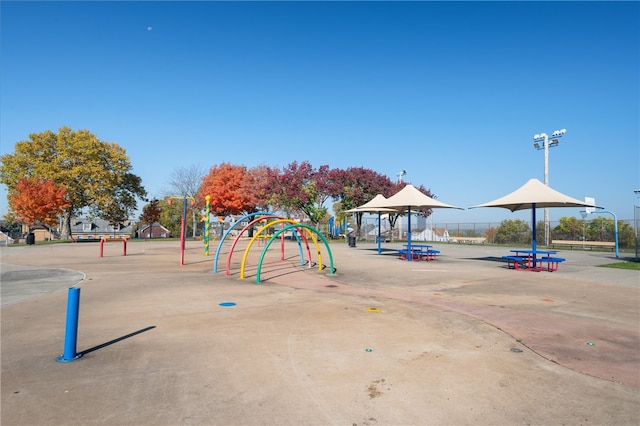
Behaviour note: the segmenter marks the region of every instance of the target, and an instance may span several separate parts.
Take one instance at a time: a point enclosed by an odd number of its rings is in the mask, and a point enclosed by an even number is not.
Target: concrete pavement
[[[224,274],[229,245],[224,246],[218,273],[212,273],[213,255],[205,257],[202,242],[188,242],[184,266],[180,266],[177,242],[131,242],[125,257],[117,247],[106,245],[103,259],[98,257],[98,243],[68,244],[2,248],[2,368],[1,425],[95,424],[112,425],[330,425],[573,424],[640,424],[640,273],[596,267],[615,260],[610,253],[561,251],[567,260],[556,273],[509,271],[499,259],[505,249],[486,246],[435,244],[442,253],[436,262],[402,262],[389,249],[379,256],[373,244],[360,243],[354,249],[339,241],[330,245],[336,273],[300,266],[297,248],[286,245],[283,262],[279,247],[271,247],[262,265],[261,284],[255,284],[258,246],[249,252],[245,280],[239,280],[242,246],[231,257],[229,275]],[[64,348],[67,287],[81,287],[78,351],[87,354],[69,364],[55,361]],[[329,254],[320,246],[324,264],[328,264]]]

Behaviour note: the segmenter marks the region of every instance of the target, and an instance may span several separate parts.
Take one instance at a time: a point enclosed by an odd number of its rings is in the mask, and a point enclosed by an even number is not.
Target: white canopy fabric
[[[440,202],[426,195],[411,184],[407,184],[405,187],[389,198],[385,201],[378,204],[379,207],[392,208],[408,215],[408,231],[407,248],[409,253],[411,253],[411,209],[422,210],[437,208],[447,208],[462,209],[462,208]],[[406,259],[409,261],[413,260],[409,254]]]
[[[587,207],[602,208],[565,195],[553,189],[534,178],[533,178],[518,189],[507,195],[490,202],[470,207],[470,208],[487,207],[497,207],[506,208],[513,212],[519,210],[532,209],[532,248],[535,252],[537,248],[536,233],[536,208],[563,207]]]
[[[447,208],[462,209],[462,208],[443,203],[428,196],[423,193],[411,184],[407,184],[406,186],[395,194],[379,204],[377,206],[382,207],[391,208],[403,211],[412,210],[410,209],[421,210],[435,208]]]
[[[386,202],[388,200],[381,194],[377,194],[373,199],[362,205],[352,209],[344,211],[345,213],[372,212],[398,212],[398,210],[393,208],[381,207],[382,203]]]
[[[500,207],[508,209],[513,212],[519,210],[525,210],[535,208],[564,207],[597,207],[582,201],[568,196],[553,189],[539,181],[538,179],[532,178],[522,186],[511,193],[493,201],[470,207],[468,208],[491,207]]]
[[[378,213],[378,254],[382,253],[381,252],[381,213],[399,213],[399,211],[395,209],[383,207],[379,207],[380,204],[385,202],[386,198],[381,194],[377,194],[373,199],[362,205],[352,209],[344,211],[347,213],[364,213],[368,212],[373,213]]]

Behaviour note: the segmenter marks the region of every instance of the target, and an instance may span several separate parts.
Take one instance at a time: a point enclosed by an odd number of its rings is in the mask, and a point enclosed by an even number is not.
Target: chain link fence
[[[431,222],[429,218],[412,217],[411,226],[411,237],[413,241],[503,244],[531,244],[532,222],[519,219],[496,222],[456,223]],[[536,239],[539,245],[550,244],[554,241],[561,243],[574,242],[577,247],[579,242],[611,242],[615,242],[615,227],[613,218],[597,216],[589,219],[568,218],[558,221],[550,221],[549,242],[545,241],[543,220],[536,223]],[[640,206],[635,206],[635,219],[629,220],[618,220],[618,240],[620,248],[635,249],[640,223]],[[407,240],[408,226],[406,217],[399,217],[392,231],[388,220],[381,220],[380,233],[382,241]],[[364,217],[358,237],[359,241],[378,241],[378,219]],[[355,223],[349,226],[355,227]]]

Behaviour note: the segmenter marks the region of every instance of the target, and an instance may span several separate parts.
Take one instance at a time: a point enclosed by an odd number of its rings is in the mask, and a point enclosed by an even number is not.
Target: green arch
[[[265,255],[269,247],[274,240],[281,234],[292,228],[301,227],[318,235],[326,247],[329,256],[330,262],[330,275],[334,275],[335,271],[332,254],[328,243],[322,234],[315,228],[308,225],[298,223],[289,225],[276,232],[269,240],[265,246],[260,256],[257,268],[256,281],[257,284],[261,283],[260,276],[261,268],[263,261]],[[317,255],[320,255],[319,250]],[[321,263],[318,267],[321,268]],[[315,239],[313,235],[314,234],[310,234]],[[316,246],[317,248],[317,241]]]

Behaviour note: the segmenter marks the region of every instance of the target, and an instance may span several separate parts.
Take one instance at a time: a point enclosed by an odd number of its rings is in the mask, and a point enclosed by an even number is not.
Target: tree
[[[41,133],[33,133],[29,135],[29,140],[16,142],[14,153],[0,156],[0,183],[6,184],[9,195],[16,191],[16,185],[22,177],[46,179],[64,187],[69,204],[63,214],[62,239],[71,238],[71,218],[85,208],[89,208],[95,212],[97,216],[116,216],[136,209],[136,200],[144,197],[146,193],[138,177],[130,173],[132,167],[125,150],[115,143],[104,142],[87,130],[74,131],[67,127],[61,127],[57,133],[48,130]],[[114,203],[119,204],[120,209],[114,209]]]
[[[378,194],[388,197],[392,195],[400,189],[386,176],[367,168],[361,167],[350,167],[345,170],[341,169],[332,169],[328,175],[329,184],[328,185],[331,197],[338,202],[342,210],[335,213],[339,217],[344,217],[341,211],[353,209],[371,200]],[[359,234],[362,224],[363,213],[356,213],[356,233]],[[397,219],[397,215],[390,215],[390,221],[394,224]]]
[[[153,224],[159,220],[163,211],[159,205],[159,200],[152,200],[151,202],[143,207],[143,211],[140,217],[140,221],[149,225],[150,226],[149,235],[149,239],[154,238],[152,233],[153,229]]]
[[[559,223],[553,230],[553,239],[576,240],[581,240],[583,235],[583,229],[584,221],[580,221],[575,217],[563,217],[559,219]]]
[[[172,236],[177,236],[181,235],[182,218],[184,207],[183,201],[177,202],[168,197],[158,203],[162,213],[157,221],[167,228]],[[189,233],[196,234],[193,230],[193,226],[189,221],[185,221],[185,235],[188,235]],[[194,209],[188,199],[187,204],[188,208]],[[172,203],[168,203],[170,199]]]
[[[145,192],[139,177],[132,174],[128,173],[123,176],[121,184],[113,188],[111,196],[107,198],[103,204],[100,212],[94,212],[99,214],[103,219],[108,221],[110,225],[114,227],[130,218],[135,212],[137,205],[135,194],[142,194]]]
[[[587,222],[586,227],[586,239],[589,241],[615,241],[615,223],[613,218],[599,216]],[[627,248],[635,246],[635,235],[633,227],[629,224],[623,221],[618,221],[618,247]]]
[[[166,196],[179,196],[185,198],[196,199],[200,185],[205,174],[203,168],[198,165],[193,165],[187,168],[184,167],[173,170],[170,176],[169,183],[170,188],[167,192]],[[192,222],[192,236],[195,237],[198,224],[197,219],[197,213],[202,207],[199,202],[197,208],[192,207],[190,202],[187,209],[190,211]]]
[[[242,192],[242,184],[246,171],[246,167],[226,163],[222,163],[218,166],[212,167],[207,175],[203,177],[201,185],[198,192],[198,199],[204,201],[205,195],[210,195],[210,210],[213,215],[224,217],[241,213],[252,209],[251,199],[248,194]]]
[[[67,200],[65,188],[56,184],[51,180],[47,180],[40,178],[22,178],[17,183],[14,190],[9,195],[9,205],[15,214],[17,219],[30,227],[36,224],[41,224],[46,226],[50,229],[52,225],[58,223],[58,218],[70,204]]]
[[[495,234],[493,238],[493,242],[500,244],[525,244],[531,242],[530,231],[529,225],[525,222],[519,219],[515,220],[503,220],[495,230]]]
[[[273,194],[280,209],[296,211],[305,214],[315,227],[320,221],[324,219],[327,213],[327,208],[323,205],[330,195],[327,182],[328,166],[322,166],[316,171],[308,161],[304,161],[299,164],[295,161],[284,167],[278,177],[276,186],[281,191]]]
[[[279,171],[266,165],[260,165],[255,167],[248,169],[244,176],[240,190],[247,198],[248,202],[246,203],[247,209],[246,213],[250,213],[258,211],[268,211],[272,210],[277,202],[274,196],[273,188],[277,184]]]

